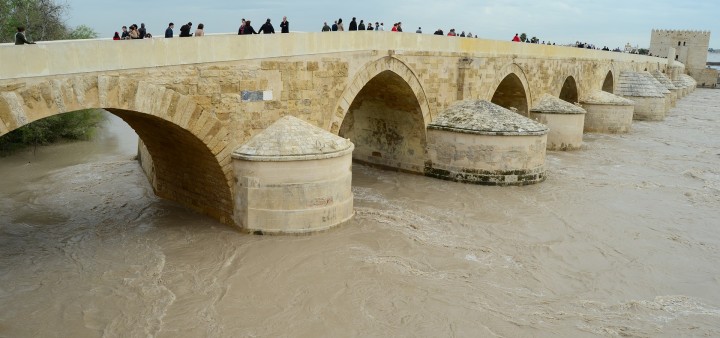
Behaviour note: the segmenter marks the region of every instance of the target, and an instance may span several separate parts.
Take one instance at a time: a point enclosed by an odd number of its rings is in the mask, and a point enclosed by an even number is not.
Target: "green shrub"
[[[88,140],[92,138],[99,125],[106,119],[101,109],[89,109],[56,115],[32,122],[5,135],[0,138],[0,155],[5,156],[10,154],[17,150],[32,146],[46,145],[61,140]]]

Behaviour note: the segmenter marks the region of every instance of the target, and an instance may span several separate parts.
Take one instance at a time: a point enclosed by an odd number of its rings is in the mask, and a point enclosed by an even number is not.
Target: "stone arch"
[[[120,117],[134,129],[146,146],[153,163],[155,177],[150,177],[155,192],[158,196],[174,201],[215,218],[224,223],[231,224],[233,210],[231,152],[234,147],[228,132],[211,112],[204,111],[191,97],[161,86],[120,76],[88,75],[57,79],[30,84],[17,88],[12,91],[0,92],[0,136],[24,125],[46,117],[83,109],[104,109]]]
[[[497,78],[493,87],[494,91],[490,93],[491,102],[509,109],[511,107],[516,108],[518,113],[524,116],[528,116],[529,112],[529,105],[531,98],[527,78],[524,72],[518,65],[513,63],[507,66],[500,72],[501,76]]]
[[[603,82],[601,90],[610,93],[614,93],[614,78],[612,70],[609,70]]]
[[[343,94],[330,126],[331,132],[350,139],[356,146],[352,157],[359,162],[413,172],[423,172],[426,149],[426,126],[431,120],[430,110],[422,86],[410,68],[401,61],[391,57],[385,57],[367,65],[360,70]]]
[[[561,88],[559,96],[560,99],[573,104],[579,102],[578,87],[574,77],[569,75],[565,80]]]
[[[369,63],[356,73],[354,78],[345,89],[335,109],[335,114],[330,120],[328,130],[337,134],[350,106],[360,91],[366,86],[369,81],[382,72],[387,71],[391,71],[400,76],[409,85],[421,108],[424,125],[427,126],[432,120],[432,113],[428,104],[426,94],[421,84],[416,75],[408,65],[396,58],[388,56]]]

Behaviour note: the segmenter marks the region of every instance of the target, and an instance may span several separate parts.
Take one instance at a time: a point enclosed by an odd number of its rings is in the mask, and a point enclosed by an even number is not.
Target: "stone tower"
[[[684,64],[687,71],[698,83],[700,86],[711,87],[715,85],[717,77],[717,72],[708,71],[706,66],[710,37],[710,31],[674,30],[667,30],[653,29],[651,35],[651,39],[649,52],[654,56],[667,57],[671,48],[675,48],[675,60]]]

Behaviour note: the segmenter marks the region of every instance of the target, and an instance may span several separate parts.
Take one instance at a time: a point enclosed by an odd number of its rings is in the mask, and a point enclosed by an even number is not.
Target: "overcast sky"
[[[405,32],[413,32],[420,26],[427,35],[441,27],[446,33],[450,28],[475,34],[486,39],[510,40],[514,34],[524,32],[541,40],[564,44],[582,41],[612,48],[624,46],[626,42],[643,47],[649,47],[651,28],[671,29],[712,30],[710,47],[720,49],[720,0],[450,0],[417,1],[405,0],[358,0],[349,2],[336,0],[268,0],[248,1],[214,0],[204,1],[156,0],[141,1],[93,0],[66,0],[70,6],[68,23],[72,26],[84,24],[93,28],[103,37],[110,37],[124,25],[144,22],[153,35],[162,36],[169,21],[174,22],[176,36],[181,24],[192,21],[195,29],[198,23],[204,23],[206,33],[237,32],[241,18],[252,19],[256,30],[269,17],[277,30],[283,15],[287,15],[291,30],[304,31],[319,31],[324,21],[330,23],[339,18],[343,19],[346,28],[353,16],[366,21],[385,23],[386,31],[391,28],[393,22],[402,21]]]

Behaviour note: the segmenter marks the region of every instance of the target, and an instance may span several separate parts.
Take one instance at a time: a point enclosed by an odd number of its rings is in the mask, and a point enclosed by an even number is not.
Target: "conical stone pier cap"
[[[585,114],[586,112],[584,109],[566,101],[560,99],[549,94],[543,94],[537,104],[530,110],[531,112],[551,114]]]
[[[625,71],[620,74],[619,82],[616,94],[625,97],[648,97],[665,98],[664,94],[659,90],[655,83],[643,74],[639,72],[633,72]]]
[[[339,157],[350,153],[354,148],[352,142],[306,122],[290,115],[281,118],[263,131],[253,137],[246,143],[233,152],[232,158],[250,161],[287,161],[310,160]]]
[[[654,76],[648,72],[643,72],[642,75],[644,76],[650,81],[654,84],[660,93],[667,94],[671,93],[667,86],[663,84]]]
[[[665,85],[668,90],[676,90],[678,89],[673,83],[665,74],[661,72],[656,70],[652,74],[661,84]]]
[[[453,104],[444,111],[438,115],[434,121],[428,125],[428,129],[443,130],[470,134],[491,135],[517,135],[521,136],[526,135],[542,135],[547,134],[548,128],[544,125],[522,116],[512,111],[492,103],[485,100],[463,100]]]
[[[618,96],[608,92],[602,91],[598,91],[583,99],[581,103],[588,104],[604,105],[627,106],[633,106],[635,103],[631,100]]]

